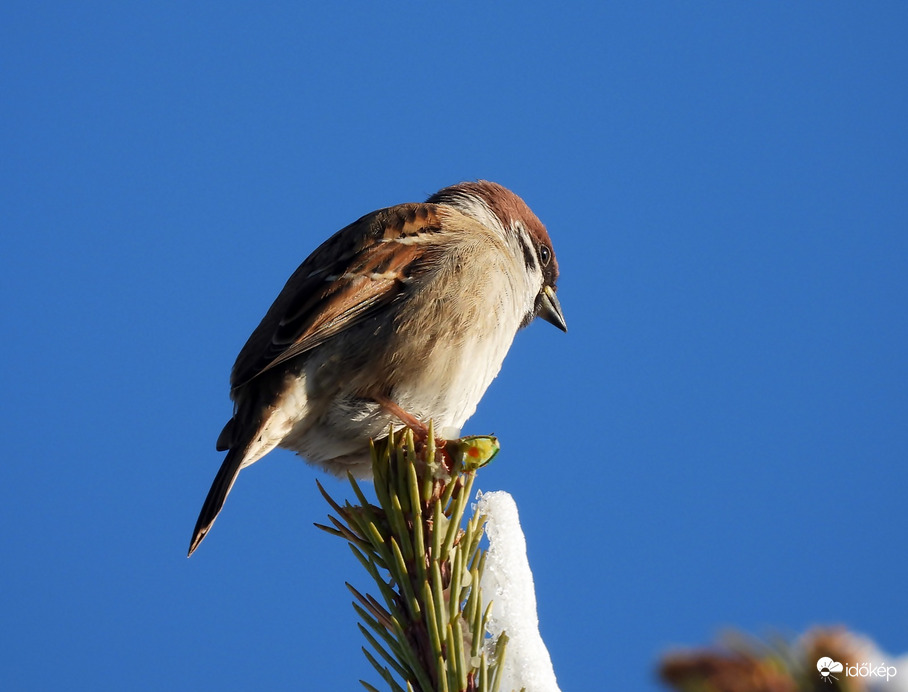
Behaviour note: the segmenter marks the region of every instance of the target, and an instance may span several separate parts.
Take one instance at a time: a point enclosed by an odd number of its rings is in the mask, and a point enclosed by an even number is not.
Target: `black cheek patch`
[[[528,270],[535,271],[536,267],[536,258],[533,249],[526,240],[524,233],[518,233],[517,237],[521,246],[526,266]]]

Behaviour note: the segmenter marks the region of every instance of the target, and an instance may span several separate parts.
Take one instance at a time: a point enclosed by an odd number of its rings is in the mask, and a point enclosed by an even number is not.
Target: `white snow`
[[[502,491],[477,494],[478,502],[474,511],[488,518],[485,528],[490,544],[480,585],[484,609],[490,601],[494,602],[489,629],[492,639],[488,646],[491,654],[500,632],[507,632],[508,640],[501,687],[501,692],[519,691],[522,687],[528,692],[560,692],[549,654],[539,632],[534,583],[526,552],[526,541],[519,522],[517,507],[511,495]]]
[[[852,649],[857,652],[857,657],[860,663],[868,665],[858,665],[856,672],[850,666],[845,670],[854,672],[859,675],[874,672],[863,679],[869,692],[908,692],[908,654],[897,657],[881,651],[876,643],[869,638],[858,634],[848,633]],[[885,677],[882,675],[885,669]]]
[[[855,678],[856,688],[865,689],[869,692],[908,692],[908,654],[896,656],[883,652],[873,640],[864,635],[843,630],[832,633],[839,642],[839,646],[851,656],[848,660],[842,659],[835,662],[838,666],[834,671],[837,679]],[[802,657],[808,646],[812,652],[815,646],[813,639],[816,635],[816,631],[810,631],[800,637],[796,644],[796,651],[800,650]],[[832,661],[828,656],[819,660]]]

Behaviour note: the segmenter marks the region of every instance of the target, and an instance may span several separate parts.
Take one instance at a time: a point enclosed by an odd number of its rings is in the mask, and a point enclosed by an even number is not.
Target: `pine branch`
[[[483,518],[474,516],[463,524],[476,471],[497,455],[498,443],[494,437],[466,437],[436,448],[431,424],[426,444],[417,445],[410,429],[372,445],[372,465],[378,506],[369,503],[355,479],[348,477],[357,502],[336,503],[319,483],[319,489],[337,516],[328,515],[331,526],[315,524],[330,534],[344,538],[373,581],[378,597],[362,593],[348,584],[355,598],[353,605],[361,620],[359,627],[371,648],[362,650],[391,692],[497,692],[508,636],[502,635],[493,643],[487,630],[491,608],[483,608],[480,587],[485,551],[480,545],[483,529]],[[362,681],[366,690],[378,689]]]

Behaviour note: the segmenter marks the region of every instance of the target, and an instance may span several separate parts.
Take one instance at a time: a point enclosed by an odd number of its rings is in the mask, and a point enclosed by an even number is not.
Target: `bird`
[[[429,420],[443,437],[454,440],[497,374],[518,330],[538,317],[567,332],[567,326],[556,293],[558,267],[549,234],[543,224],[520,197],[500,184],[478,179],[441,188],[422,203],[405,203],[371,212],[331,236],[298,266],[238,355],[229,378],[234,412],[217,439],[216,449],[227,453],[205,499],[187,551],[191,557],[212,526],[240,472],[279,446],[296,452],[310,463],[338,476],[371,477],[369,439],[379,440],[405,426],[424,430]]]

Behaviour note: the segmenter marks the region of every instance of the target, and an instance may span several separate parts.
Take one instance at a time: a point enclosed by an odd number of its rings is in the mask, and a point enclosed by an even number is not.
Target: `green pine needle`
[[[363,649],[368,660],[391,692],[498,692],[507,636],[502,634],[493,644],[487,631],[490,607],[483,609],[479,584],[486,555],[480,544],[485,517],[465,518],[476,471],[491,461],[500,448],[495,437],[467,437],[436,446],[432,424],[426,442],[420,444],[409,429],[371,445],[375,493],[379,506],[370,503],[354,478],[348,477],[357,502],[336,503],[319,483],[319,488],[335,515],[329,515],[330,525],[315,524],[327,533],[344,538],[381,595],[379,600],[348,585],[355,598],[353,606],[361,621],[358,626],[370,648]],[[361,680],[367,690],[379,692],[379,688]]]

